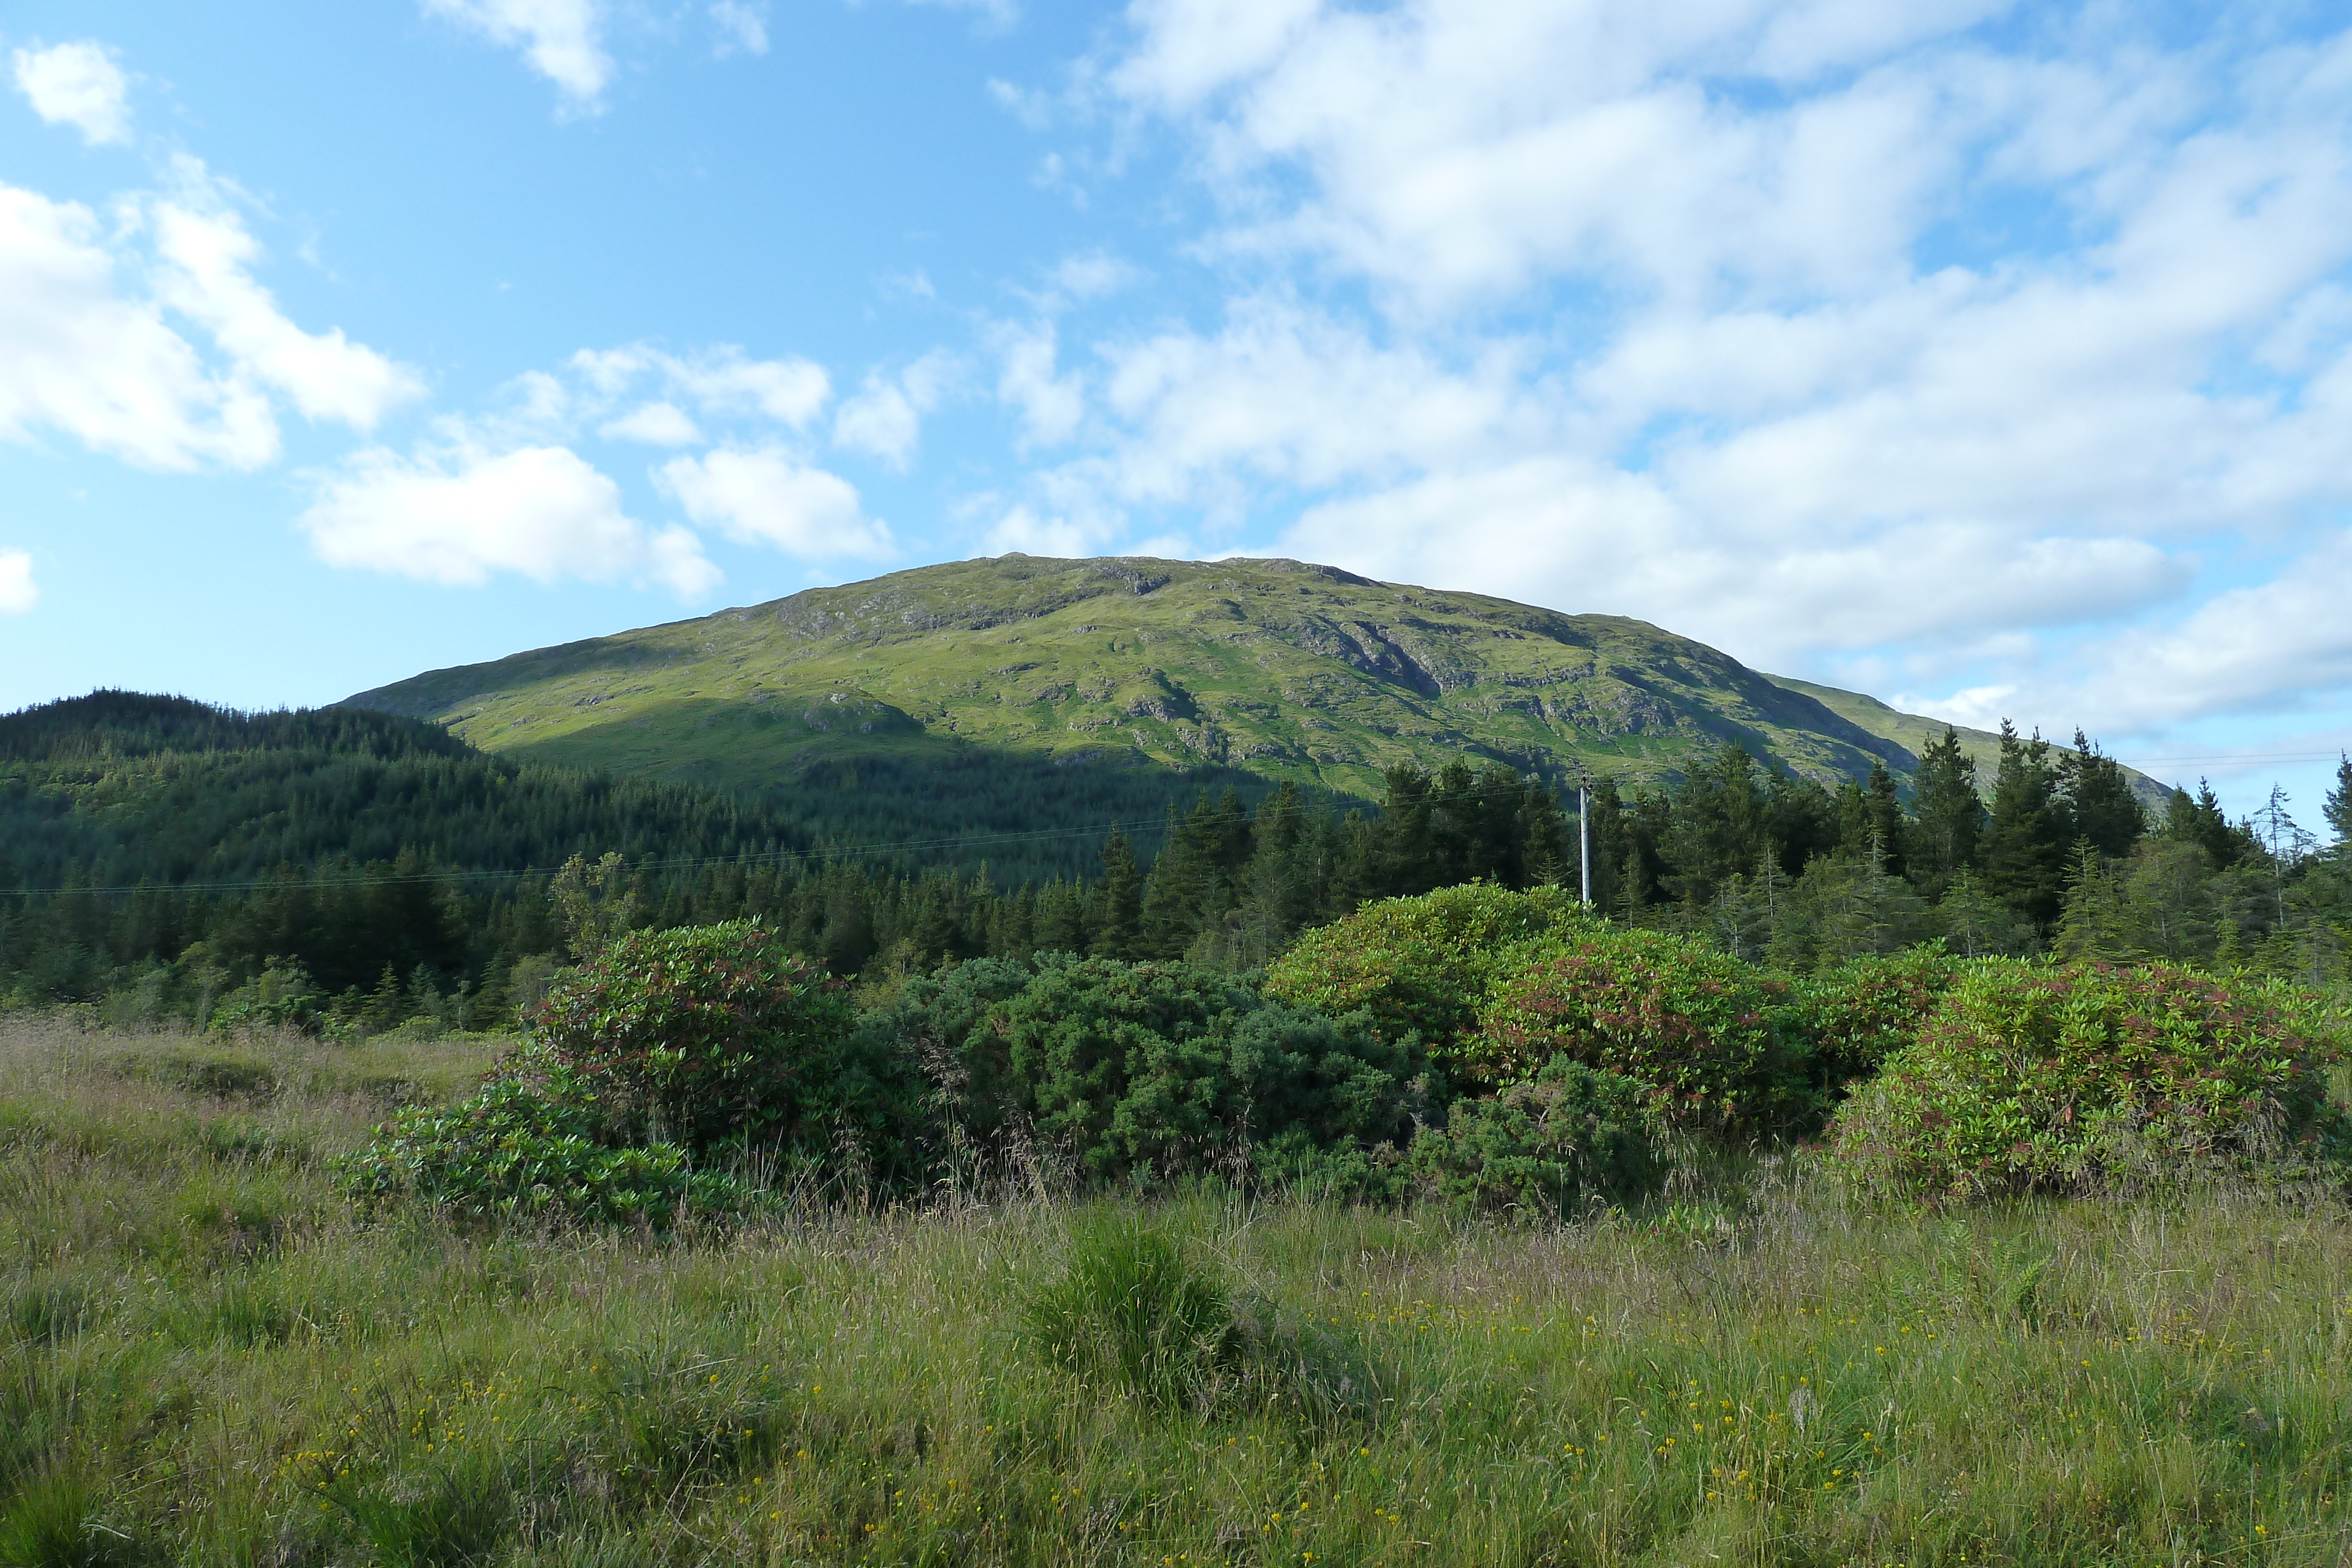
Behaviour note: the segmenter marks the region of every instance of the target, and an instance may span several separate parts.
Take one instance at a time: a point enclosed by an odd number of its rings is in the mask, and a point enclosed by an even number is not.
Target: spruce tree
[[[2146,815],[2121,765],[2105,755],[2077,729],[2074,749],[2062,762],[2063,786],[2076,832],[2109,859],[2124,859],[2147,830]]]
[[[2340,754],[2339,768],[2336,775],[2335,787],[2326,797],[2323,808],[2324,816],[2335,836],[2330,852],[2339,859],[2352,858],[2352,757]]]
[[[1137,956],[1141,939],[1142,875],[1129,841],[1122,832],[1114,828],[1102,849],[1103,878],[1100,892],[1101,920],[1092,943],[1092,951],[1101,956],[1125,959]]]
[[[2072,833],[2049,744],[2037,734],[2026,740],[2004,719],[1992,809],[1979,849],[1985,887],[2022,917],[2039,926],[2047,926],[2059,915]]]
[[[1905,873],[1903,841],[1906,825],[1895,782],[1881,759],[1874,762],[1866,789],[1868,827],[1873,862],[1883,874],[1899,877]]]
[[[1931,897],[1939,897],[1961,871],[1975,864],[1986,811],[1977,788],[1975,765],[1964,755],[1956,730],[1948,726],[1943,736],[1922,750],[1915,785],[1915,811],[1903,845],[1905,862],[1911,878]]]

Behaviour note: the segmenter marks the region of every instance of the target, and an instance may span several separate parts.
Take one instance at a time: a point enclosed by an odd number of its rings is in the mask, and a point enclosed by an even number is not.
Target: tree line
[[[1515,888],[1580,881],[1579,823],[1554,789],[1497,763],[1390,769],[1377,807],[1277,784],[1251,796],[1231,783],[1143,828],[1094,841],[1082,873],[1024,876],[833,853],[802,824],[719,792],[523,767],[484,757],[433,727],[372,714],[226,716],[195,704],[103,693],[69,716],[50,708],[0,720],[0,863],[17,887],[50,873],[66,891],[0,898],[0,998],[91,1004],[121,1018],[300,1017],[376,1030],[420,1016],[450,1027],[491,1027],[601,934],[759,917],[839,974],[914,972],[950,959],[1063,951],[1254,969],[1359,903],[1481,880]],[[1885,770],[1831,788],[1730,746],[1669,788],[1594,781],[1588,821],[1594,901],[1624,923],[1701,935],[1735,955],[1799,973],[1936,937],[1961,954],[2034,952],[2259,966],[2341,985],[2352,909],[2342,843],[2352,828],[2352,763],[2324,807],[2336,847],[2324,853],[2277,794],[2254,818],[2230,822],[2209,787],[2144,810],[2121,767],[2080,735],[2064,748],[2007,728],[1988,789],[1950,731],[1927,747],[1907,789]]]

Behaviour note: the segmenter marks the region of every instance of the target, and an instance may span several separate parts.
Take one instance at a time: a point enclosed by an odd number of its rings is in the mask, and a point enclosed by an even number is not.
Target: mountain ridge
[[[1014,555],[940,564],[416,676],[345,698],[345,704],[437,721],[483,749],[708,783],[763,787],[855,769],[862,760],[928,768],[978,748],[1066,767],[1115,765],[1242,773],[1375,797],[1385,768],[1480,756],[1563,784],[1581,768],[1631,784],[1671,782],[1698,756],[1735,742],[1823,783],[1866,775],[1875,762],[1907,776],[1917,757],[1886,728],[1935,724],[1860,695],[1755,671],[1706,644],[1628,617],[1570,613],[1465,591],[1385,583],[1317,563],[1251,557],[1203,563],[1122,557],[1067,560]]]

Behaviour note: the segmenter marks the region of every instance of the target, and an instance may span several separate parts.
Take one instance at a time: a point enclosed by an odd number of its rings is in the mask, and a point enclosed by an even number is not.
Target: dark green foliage
[[[2352,757],[2341,757],[2334,787],[2325,798],[2323,809],[2324,816],[2334,835],[2333,850],[2340,858],[2352,849]]]
[[[1967,1199],[2032,1191],[2090,1191],[2122,1184],[2179,1182],[2217,1175],[2276,1176],[2317,1167],[2343,1174],[2352,1144],[2344,1111],[2329,1103],[2325,1078],[2339,1053],[2306,1026],[2285,994],[2259,986],[2237,987],[2175,967],[2065,967],[1986,959],[1968,967],[1914,1044],[1894,1054],[1838,1114],[1833,1145],[1838,1156],[1868,1183],[1895,1190]]]
[[[1181,965],[1047,960],[1026,988],[992,1008],[986,1026],[966,1035],[965,1059],[972,1080],[993,1080],[1010,1090],[1010,1110],[1032,1120],[1039,1136],[1069,1148],[1087,1178],[1135,1181],[1213,1168],[1245,1141],[1295,1132],[1321,1148],[1349,1138],[1369,1144],[1401,1136],[1408,1128],[1407,1082],[1417,1070],[1417,1052],[1380,1040],[1360,1019],[1340,1021],[1269,1003],[1225,976]]]
[[[2058,915],[2074,833],[2061,789],[2061,776],[2048,743],[2038,735],[2024,740],[2005,722],[1990,820],[1979,849],[1985,887],[2025,919],[2044,926]]]
[[[1952,879],[1975,862],[1984,818],[1984,806],[1977,789],[1974,766],[1962,752],[1957,732],[1948,727],[1942,737],[1923,750],[1915,784],[1915,813],[1906,831],[1906,858],[1908,871],[1931,895],[1939,895]]]
[[[1115,828],[1107,839],[1102,852],[1102,883],[1103,920],[1092,944],[1094,951],[1114,958],[1136,957],[1142,944],[1142,874],[1126,836]]]
[[[1392,1039],[1417,1038],[1441,1061],[1451,1061],[1463,1036],[1474,1026],[1496,980],[1526,963],[1528,951],[1590,925],[1590,917],[1565,888],[1541,887],[1521,893],[1482,883],[1367,904],[1360,912],[1310,933],[1267,970],[1264,984],[1268,997],[1336,1015],[1367,1009],[1381,1031]]]
[[[1834,1080],[1858,1079],[1874,1072],[1886,1058],[1910,1045],[1963,968],[1939,942],[1854,960],[1797,985],[1797,996],[1822,1069]]]
[[[1589,1205],[1629,1202],[1655,1189],[1665,1170],[1648,1134],[1648,1096],[1641,1084],[1613,1072],[1596,1071],[1566,1057],[1556,1057],[1528,1077],[1512,1080],[1490,1098],[1458,1102],[1444,1127],[1423,1130],[1412,1145],[1408,1169],[1425,1192],[1444,1202],[1471,1208],[1572,1216]]]
[[[1802,1109],[1810,1062],[1787,1005],[1786,986],[1701,942],[1652,931],[1604,928],[1578,932],[1525,969],[1497,984],[1463,1054],[1469,1069],[1497,1083],[1533,1073],[1559,1055],[1633,1080],[1649,1097],[1653,1113],[1669,1124],[1753,1129],[1773,1126]]]
[[[876,1121],[887,1120],[887,1111],[863,1103],[889,1095],[885,1068],[844,1059],[854,1014],[844,987],[754,921],[623,936],[556,985],[529,1020],[539,1047],[596,1103],[619,1136],[708,1151],[726,1143],[828,1145],[835,1117],[861,1111]]]
[[[1106,1226],[1084,1230],[1073,1239],[1066,1272],[1029,1296],[1021,1315],[1024,1336],[1032,1349],[1084,1379],[1164,1405],[1181,1406],[1203,1402],[1219,1380],[1240,1369],[1244,1348],[1233,1310],[1232,1291],[1216,1270],[1192,1262],[1175,1241],[1154,1230]]]
[[[726,1211],[740,1207],[746,1194],[725,1172],[695,1170],[688,1151],[672,1143],[619,1144],[580,1087],[564,1079],[502,1076],[456,1106],[406,1109],[338,1167],[343,1191],[371,1207],[409,1198],[475,1215],[565,1218],[595,1223],[667,1225],[678,1211]]]
[[[2147,829],[2146,815],[2120,764],[2102,753],[2079,729],[2075,734],[2074,750],[2062,758],[2060,766],[2074,832],[2078,839],[2090,842],[2099,853],[2110,858],[2126,857]]]

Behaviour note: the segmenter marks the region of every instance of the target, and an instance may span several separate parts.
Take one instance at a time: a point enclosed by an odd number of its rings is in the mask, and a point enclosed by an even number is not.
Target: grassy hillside
[[[1915,755],[1950,727],[1957,733],[1964,753],[1976,767],[1980,786],[1989,791],[1998,767],[2000,737],[1996,733],[1947,724],[1944,720],[1901,712],[1873,697],[1786,676],[1773,675],[1766,677],[1790,690],[1811,697],[1867,732],[1902,747]],[[2160,810],[2171,791],[2169,787],[2137,770],[2126,768],[2135,793],[2145,805]]]
[[[1283,560],[1042,559],[1015,556],[933,566],[709,616],[429,674],[349,698],[350,705],[440,721],[486,750],[700,782],[757,788],[877,766],[925,769],[977,753],[1029,758],[1059,770],[1111,764],[1234,770],[1377,797],[1381,768],[1480,755],[1558,779],[1583,765],[1629,782],[1676,777],[1694,758],[1729,740],[1778,757],[1801,774],[1825,781],[1866,773],[1875,759],[1907,771],[1908,750],[1706,645],[1620,616],[1570,615],[1483,596],[1374,582],[1329,568]]]

